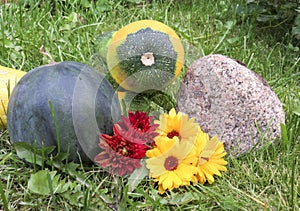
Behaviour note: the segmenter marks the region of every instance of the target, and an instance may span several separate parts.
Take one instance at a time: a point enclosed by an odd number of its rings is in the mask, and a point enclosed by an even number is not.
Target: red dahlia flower
[[[111,174],[117,174],[118,176],[122,176],[127,174],[131,174],[135,169],[141,167],[140,160],[136,158],[141,158],[145,156],[146,149],[135,148],[135,146],[131,146],[127,145],[126,140],[121,137],[115,136],[109,136],[105,134],[100,135],[100,140],[99,147],[104,150],[96,156],[94,161],[104,168],[106,168]]]
[[[133,114],[130,110],[127,117],[122,116],[120,121],[114,124],[113,130],[115,135],[102,134],[101,133],[99,147],[104,150],[98,154],[95,158],[95,162],[112,173],[117,175],[122,176],[126,174],[130,174],[137,168],[141,168],[140,159],[145,157],[146,151],[150,149],[150,145],[154,144],[154,137],[158,135],[158,133],[153,131],[159,126],[156,124],[152,124],[153,117],[147,116],[145,112],[141,112],[137,111]]]
[[[130,111],[128,111],[128,117],[124,117],[124,116],[121,117],[121,121],[117,122],[114,126],[114,132],[120,136],[124,137],[129,140],[135,143],[145,144],[150,146],[154,143],[154,138],[160,133],[155,132],[156,128],[160,125],[156,124],[153,124],[152,121],[154,117],[152,116],[147,116],[146,112],[141,112],[137,111],[134,113]]]

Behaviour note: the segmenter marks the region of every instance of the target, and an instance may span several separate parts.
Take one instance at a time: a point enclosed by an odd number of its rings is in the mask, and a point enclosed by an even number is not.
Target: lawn
[[[74,0],[72,4],[65,1],[31,1],[21,0],[16,3],[2,4],[0,8],[0,65],[27,71],[50,62],[49,58],[39,54],[40,46],[50,53],[55,61],[75,61],[93,65],[97,38],[100,34],[118,29],[131,22],[143,19],[153,19],[164,23],[174,29],[182,39],[186,47],[191,50],[188,54],[185,69],[194,60],[209,54],[222,54],[243,62],[250,69],[264,77],[281,101],[286,115],[286,123],[283,127],[282,138],[274,144],[264,146],[260,149],[236,158],[227,156],[227,171],[212,184],[189,186],[159,195],[152,180],[146,177],[134,190],[130,190],[127,179],[109,175],[97,166],[88,167],[72,164],[65,166],[49,162],[42,165],[30,164],[17,156],[16,149],[12,146],[6,129],[0,130],[0,195],[0,210],[110,210],[189,210],[300,210],[300,175],[299,171],[300,139],[300,73],[299,40],[293,39],[287,25],[262,25],[256,21],[256,17],[243,13],[239,6],[244,5],[244,1],[217,0],[213,1],[187,0],[158,0],[137,4],[127,1],[99,0],[94,7],[89,1]],[[39,189],[36,194],[31,190],[36,187],[30,183],[31,174],[42,173],[41,177],[46,175],[43,170],[49,171],[54,178],[55,185],[64,186],[59,190],[44,194]]]

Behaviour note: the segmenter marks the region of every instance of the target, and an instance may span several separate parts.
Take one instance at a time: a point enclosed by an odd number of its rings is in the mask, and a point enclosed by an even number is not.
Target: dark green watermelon
[[[33,145],[36,142],[37,147],[57,145],[56,131],[52,114],[54,110],[59,135],[61,152],[69,152],[69,160],[76,162],[90,163],[96,154],[100,151],[98,145],[100,133],[112,134],[113,123],[120,119],[120,106],[116,95],[110,83],[98,72],[89,66],[75,62],[61,62],[53,64],[41,66],[30,71],[23,77],[15,87],[10,97],[7,116],[8,129],[11,142],[27,142]],[[53,106],[52,111],[50,110],[49,101]]]

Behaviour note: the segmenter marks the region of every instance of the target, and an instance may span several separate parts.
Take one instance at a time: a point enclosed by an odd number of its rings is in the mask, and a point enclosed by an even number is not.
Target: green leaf
[[[96,9],[100,12],[111,11],[112,9],[107,0],[99,0],[97,1],[96,2]]]
[[[68,153],[63,153],[61,152],[57,154],[53,157],[53,163],[58,163],[59,164],[65,160],[67,160],[67,159],[69,155]]]
[[[232,20],[225,22],[225,25],[224,25],[226,29],[232,29],[233,27],[236,23],[236,21],[233,21]]]
[[[61,193],[65,192],[73,187],[73,184],[70,182],[65,183],[65,179],[61,180],[60,175],[56,175],[57,171],[40,170],[36,173],[31,175],[31,176],[28,182],[28,189],[34,193],[42,195],[46,195],[50,194],[50,188],[48,179],[48,175],[50,176],[51,184],[53,191],[53,193]]]
[[[175,193],[171,192],[171,195],[169,199],[162,199],[161,202],[163,204],[167,204],[176,205],[187,204],[194,200],[197,200],[198,197],[192,192],[186,192],[182,194],[183,193]]]
[[[93,184],[89,182],[85,176],[85,175],[80,172],[76,170],[80,165],[72,162],[71,162],[69,163],[68,163],[61,168],[62,171],[67,173],[68,174],[72,177],[76,179],[79,183],[83,184],[85,187],[89,188],[93,186]]]
[[[82,200],[84,196],[82,192],[77,191],[73,193],[72,191],[71,195],[69,192],[62,193],[61,195],[68,203],[77,207],[83,207],[83,205]]]
[[[296,25],[300,26],[300,10],[299,13],[295,19],[295,23],[294,21],[295,25]]]
[[[49,184],[48,182],[47,175],[50,174],[51,181],[53,179],[56,173],[56,171],[50,172],[46,170],[41,170],[34,174],[32,174],[28,182],[28,189],[33,192],[37,194],[44,195],[48,195],[50,192]]]
[[[149,170],[146,167],[146,163],[144,159],[141,160],[142,167],[137,169],[132,173],[128,179],[128,184],[127,182],[128,187],[128,191],[131,192],[135,189],[142,180],[149,174]]]
[[[93,6],[91,2],[92,1],[85,0],[81,0],[80,3],[83,8],[89,8]]]
[[[68,163],[65,165],[65,170],[72,176],[77,174],[77,173],[76,169],[80,166],[79,164],[72,162]]]
[[[17,155],[22,159],[25,159],[27,162],[35,164],[42,166],[42,165],[44,161],[44,157],[41,155],[43,155],[43,153],[46,158],[55,148],[55,146],[44,147],[41,149],[34,149],[34,147],[26,142],[16,142],[13,144],[16,150]]]
[[[60,180],[59,181],[60,175],[56,175],[54,178],[55,183],[53,184],[52,182],[52,184],[54,188],[54,193],[63,193],[67,191],[72,188],[73,184],[70,181],[66,183],[65,180],[66,179]]]
[[[43,155],[48,156],[55,150],[56,146],[46,146],[48,147],[44,147],[36,149],[36,153],[40,155],[41,155],[45,154]],[[34,149],[31,145],[26,142],[22,142],[25,143],[26,143],[33,148],[31,149],[34,150]]]

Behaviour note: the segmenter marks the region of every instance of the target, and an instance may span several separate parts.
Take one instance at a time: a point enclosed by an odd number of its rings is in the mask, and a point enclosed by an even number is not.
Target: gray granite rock
[[[188,70],[181,84],[177,100],[177,110],[185,113],[194,118],[200,124],[201,128],[211,136],[216,135],[224,142],[226,151],[233,156],[238,156],[250,150],[254,146],[259,147],[266,142],[272,142],[281,136],[280,123],[284,123],[285,119],[285,115],[281,103],[276,95],[264,79],[237,61],[222,55],[209,55],[199,59],[192,64]]]

